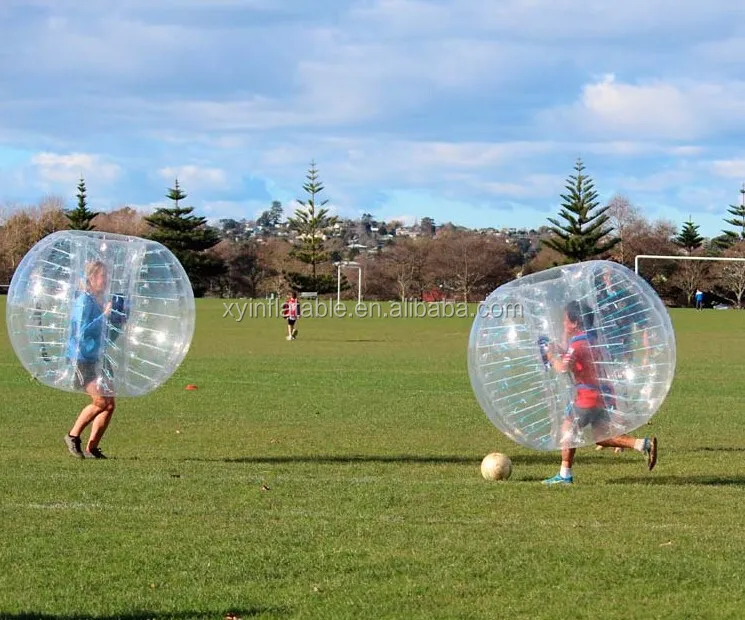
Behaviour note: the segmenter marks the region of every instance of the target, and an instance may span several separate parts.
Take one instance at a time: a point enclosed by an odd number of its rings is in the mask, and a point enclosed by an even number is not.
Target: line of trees
[[[611,259],[632,268],[635,256],[640,254],[745,258],[745,188],[741,189],[742,200],[740,205],[730,205],[727,212],[732,216],[724,220],[731,228],[723,230],[722,234],[708,241],[699,234],[699,228],[690,217],[677,233],[674,223],[661,221],[650,225],[639,210],[623,196],[615,196],[606,206],[600,206],[592,179],[585,174],[582,160],[578,159],[567,183],[567,194],[562,194],[563,203],[558,219],[550,218],[552,238],[544,241],[544,245],[557,254],[554,264],[600,258]],[[741,307],[745,297],[745,262],[724,262],[660,260],[639,270],[669,302],[690,305],[696,290],[701,289]]]
[[[492,290],[510,279],[557,265],[598,258],[611,259],[632,268],[637,254],[696,256],[745,257],[745,187],[740,205],[730,205],[724,222],[730,226],[714,239],[705,240],[690,217],[678,231],[673,221],[651,221],[625,197],[617,194],[604,206],[580,158],[568,177],[558,216],[548,218],[549,225],[540,239],[512,238],[446,225],[437,230],[431,218],[422,218],[419,238],[395,238],[373,251],[355,257],[347,242],[333,233],[341,220],[329,212],[325,189],[315,162],[311,162],[303,188],[304,194],[293,214],[285,219],[282,204],[276,201],[256,219],[256,225],[269,231],[283,226],[287,236],[246,236],[239,233],[235,220],[225,220],[222,230],[211,226],[184,203],[187,197],[177,178],[165,197],[172,203],[144,216],[128,206],[108,213],[90,211],[85,183],[82,177],[77,187],[77,206],[67,211],[61,198],[47,197],[34,207],[9,208],[0,221],[0,282],[8,282],[21,258],[41,237],[60,229],[97,230],[150,238],[168,247],[184,265],[197,296],[256,297],[285,294],[290,288],[327,294],[337,291],[335,263],[353,257],[363,266],[365,298],[371,299],[444,298],[471,301],[482,299]],[[745,300],[745,263],[716,263],[700,261],[657,261],[643,266],[643,274],[669,304],[690,305],[696,289],[705,290],[740,307]],[[373,229],[386,233],[398,223],[376,222],[368,212],[359,221],[360,234],[369,235]],[[356,291],[343,274],[341,286],[351,297]]]

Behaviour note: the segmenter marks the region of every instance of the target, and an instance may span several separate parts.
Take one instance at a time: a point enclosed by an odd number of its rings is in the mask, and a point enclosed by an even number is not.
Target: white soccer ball
[[[496,452],[488,454],[482,461],[481,466],[481,473],[483,478],[490,481],[507,480],[511,476],[512,470],[512,463],[508,456],[501,453]]]

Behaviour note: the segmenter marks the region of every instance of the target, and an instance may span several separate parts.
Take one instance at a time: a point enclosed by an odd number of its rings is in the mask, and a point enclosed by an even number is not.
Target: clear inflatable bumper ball
[[[556,450],[565,447],[582,447],[632,431],[647,423],[663,404],[674,378],[676,361],[675,335],[669,315],[661,299],[647,282],[622,265],[607,261],[590,261],[554,268],[514,280],[498,288],[481,304],[470,333],[468,352],[468,372],[477,400],[492,423],[505,435],[520,445],[537,450]],[[588,412],[575,407],[580,390],[600,392],[600,404]],[[571,305],[582,310],[579,327],[567,320],[567,310]],[[579,362],[568,362],[583,347],[583,359]],[[561,360],[568,361],[562,370]]]
[[[139,397],[147,394],[165,383],[180,365],[189,350],[195,326],[195,305],[191,284],[181,264],[167,248],[156,242],[135,237],[100,232],[60,231],[43,238],[25,255],[15,272],[9,287],[6,312],[9,337],[17,357],[32,376],[47,386],[70,392],[95,392],[101,395]]]

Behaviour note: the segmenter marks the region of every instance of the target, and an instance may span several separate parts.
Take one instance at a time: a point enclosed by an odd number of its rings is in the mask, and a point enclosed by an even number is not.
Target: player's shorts
[[[287,320],[289,325],[292,326],[294,326],[296,322],[296,319],[294,319],[288,318]]]
[[[611,414],[606,408],[602,407],[583,408],[579,407],[575,404],[570,404],[566,410],[566,417],[573,417],[576,421],[579,428],[583,428],[589,425],[595,426],[599,424],[608,424],[611,420]]]
[[[105,391],[109,388],[105,387],[111,385],[113,378],[111,367],[108,360],[104,359],[103,366],[97,362],[91,362],[79,361],[74,364],[74,383],[75,389],[85,389],[92,382],[102,379],[104,390]]]
[[[98,372],[97,363],[93,362],[78,362],[75,366],[74,384],[76,389],[83,389],[90,383],[98,378]]]

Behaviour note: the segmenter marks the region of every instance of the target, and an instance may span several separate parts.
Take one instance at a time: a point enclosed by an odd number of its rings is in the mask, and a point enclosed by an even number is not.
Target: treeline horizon
[[[284,296],[291,290],[336,295],[337,262],[353,260],[363,268],[363,298],[382,301],[407,299],[481,301],[496,288],[512,279],[562,264],[593,259],[612,260],[632,269],[638,254],[745,258],[745,206],[730,206],[729,229],[708,241],[698,233],[699,227],[689,218],[679,230],[674,221],[647,219],[642,208],[620,194],[601,206],[591,178],[584,173],[584,164],[579,160],[568,178],[559,213],[525,235],[498,235],[484,231],[509,228],[497,225],[474,229],[448,223],[437,227],[431,218],[421,218],[419,237],[400,237],[390,234],[399,222],[377,221],[372,214],[365,214],[357,221],[330,215],[317,168],[311,163],[296,210],[288,215],[277,200],[255,220],[249,235],[235,227],[239,220],[223,217],[220,228],[208,224],[206,218],[195,215],[193,207],[183,204],[188,196],[177,180],[165,195],[173,204],[145,214],[127,206],[107,212],[92,212],[88,207],[85,181],[80,178],[76,208],[67,210],[61,197],[47,196],[36,205],[17,207],[2,216],[0,228],[0,284],[8,284],[20,260],[41,238],[58,230],[91,230],[143,237],[159,241],[174,252],[189,275],[196,296],[214,296],[226,298]],[[690,306],[696,289],[706,290],[711,300],[726,301],[740,308],[745,296],[745,262],[720,262],[655,260],[640,265],[640,271],[668,305]],[[357,298],[357,276],[344,273],[341,282],[344,298]],[[287,236],[272,234],[280,227]]]

